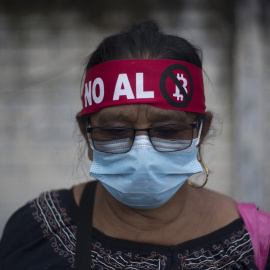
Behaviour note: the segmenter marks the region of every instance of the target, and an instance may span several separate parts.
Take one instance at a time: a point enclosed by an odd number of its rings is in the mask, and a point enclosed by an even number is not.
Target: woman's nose
[[[148,135],[148,132],[146,131],[136,131],[135,136],[146,135]]]

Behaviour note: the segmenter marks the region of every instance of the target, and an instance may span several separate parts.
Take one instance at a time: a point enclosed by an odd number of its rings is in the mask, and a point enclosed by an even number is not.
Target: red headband
[[[189,63],[181,61],[161,59],[133,59],[131,60],[120,60],[105,62],[91,68],[86,74],[84,87],[82,97],[83,108],[81,112],[82,115],[95,112],[107,107],[130,104],[149,104],[160,108],[200,113],[205,113],[205,101],[202,70],[198,67]]]

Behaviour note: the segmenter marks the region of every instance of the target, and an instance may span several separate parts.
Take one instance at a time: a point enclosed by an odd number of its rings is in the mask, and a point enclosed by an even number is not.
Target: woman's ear
[[[207,135],[210,128],[212,122],[213,116],[211,112],[207,111],[203,119],[203,124],[201,134],[200,141],[199,145],[201,145],[206,136]]]
[[[88,147],[88,156],[90,160],[93,160],[93,152],[90,146],[88,135],[86,131],[86,124],[87,124],[84,120],[80,112],[79,111],[76,115],[76,119],[81,132],[83,136],[86,141],[86,143]]]

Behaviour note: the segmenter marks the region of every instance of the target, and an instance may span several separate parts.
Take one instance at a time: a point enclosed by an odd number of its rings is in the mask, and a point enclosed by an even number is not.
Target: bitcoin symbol
[[[161,75],[160,80],[160,91],[163,97],[169,105],[175,108],[185,108],[189,105],[192,100],[194,89],[194,85],[192,77],[187,67],[181,64],[177,63],[178,64],[173,64],[169,66],[165,69]],[[172,92],[175,86],[176,86],[174,95]],[[181,98],[181,101],[178,100]]]
[[[182,73],[180,77],[178,72],[177,74],[177,78],[180,82],[180,80],[183,82],[182,85],[186,93],[188,92],[187,87],[186,89],[187,84],[187,80],[184,77]],[[179,88],[176,85],[175,91],[176,92],[172,95],[177,98],[177,100],[178,102],[180,97],[181,101],[183,101],[183,96],[180,92]]]

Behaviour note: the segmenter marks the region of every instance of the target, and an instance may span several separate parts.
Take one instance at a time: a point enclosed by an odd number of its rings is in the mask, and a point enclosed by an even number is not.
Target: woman
[[[270,220],[267,214],[256,210],[252,205],[239,204],[225,196],[195,185],[188,177],[206,170],[205,184],[208,177],[208,169],[201,159],[199,150],[210,128],[212,117],[210,112],[205,111],[205,105],[202,72],[202,65],[198,49],[182,38],[161,33],[156,24],[148,22],[133,27],[127,31],[106,38],[92,54],[87,64],[82,100],[83,109],[77,115],[78,126],[87,143],[89,159],[93,161],[89,174],[98,180],[82,184],[67,190],[46,192],[16,212],[8,222],[0,246],[0,269],[187,269],[270,269],[268,254],[269,227],[262,227]],[[262,242],[259,229],[254,227],[252,222],[247,221],[257,217],[265,234]]]

